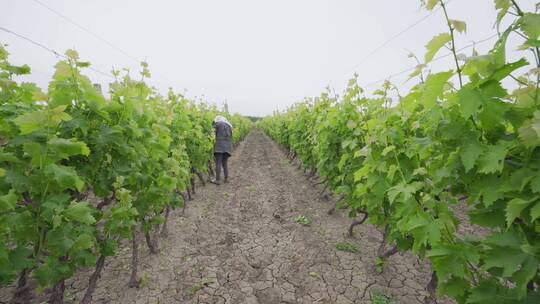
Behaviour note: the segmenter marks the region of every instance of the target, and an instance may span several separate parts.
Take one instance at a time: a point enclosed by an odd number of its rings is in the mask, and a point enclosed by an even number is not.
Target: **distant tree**
[[[247,118],[251,120],[251,121],[255,123],[256,122],[262,119],[262,117],[250,116],[244,116]]]

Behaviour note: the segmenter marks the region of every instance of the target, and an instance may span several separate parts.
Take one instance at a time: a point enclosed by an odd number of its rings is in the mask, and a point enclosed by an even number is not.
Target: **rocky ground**
[[[397,254],[390,258],[381,274],[374,270],[377,249],[382,238],[381,233],[368,223],[357,227],[352,239],[345,234],[351,221],[344,210],[330,215],[326,213],[333,203],[320,197],[321,188],[314,188],[298,168],[289,162],[277,145],[256,129],[247,138],[230,159],[231,178],[229,183],[221,186],[209,185],[199,189],[193,201],[189,201],[183,217],[180,210],[171,213],[168,238],[162,241],[160,254],[152,255],[144,251],[141,257],[142,286],[138,289],[126,287],[129,277],[130,250],[127,246],[120,256],[108,260],[94,296],[94,303],[223,303],[238,304],[247,303],[423,303],[426,294],[425,287],[430,277],[429,266],[408,255]],[[90,271],[81,273],[67,283],[68,297],[75,303],[83,295]],[[450,303],[447,299],[438,303]]]

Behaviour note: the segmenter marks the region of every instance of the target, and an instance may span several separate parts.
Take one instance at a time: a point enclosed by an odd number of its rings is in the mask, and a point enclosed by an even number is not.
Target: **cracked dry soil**
[[[382,274],[374,272],[376,252],[382,237],[381,233],[368,223],[357,227],[353,239],[345,236],[350,221],[343,210],[330,216],[325,213],[333,203],[319,197],[320,188],[313,188],[301,171],[289,163],[278,146],[260,131],[254,130],[238,148],[230,160],[231,182],[220,186],[210,185],[198,188],[194,200],[188,202],[184,216],[178,211],[172,212],[169,221],[169,236],[161,241],[161,253],[152,256],[146,251],[142,252],[140,270],[143,281],[140,289],[128,288],[130,252],[127,246],[119,256],[108,260],[93,298],[93,303],[215,303],[248,304],[262,303],[371,303],[374,293],[392,296],[396,303],[422,303],[426,294],[425,287],[429,279],[429,266],[407,254],[398,254],[390,258]],[[74,302],[79,302],[87,285],[91,269],[68,281],[67,290]],[[337,242],[349,242],[359,248],[356,253],[337,251]],[[311,221],[310,226],[304,226],[293,219],[301,214]],[[447,299],[438,303],[450,303]]]

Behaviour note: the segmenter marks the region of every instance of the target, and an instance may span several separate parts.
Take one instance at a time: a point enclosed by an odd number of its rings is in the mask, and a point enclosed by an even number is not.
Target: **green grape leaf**
[[[24,114],[14,119],[14,123],[20,128],[22,135],[28,134],[36,131],[45,129],[50,128],[55,128],[63,121],[67,121],[71,120],[71,116],[64,112],[67,106],[59,106],[52,109],[48,109],[41,111],[37,111]]]
[[[72,49],[70,49],[65,52],[65,54],[66,56],[73,60],[77,60],[79,59],[79,55],[78,52]]]
[[[472,291],[467,299],[467,304],[484,303],[489,303],[494,302],[493,299],[497,293],[496,286],[490,281],[483,281],[477,286],[472,289]]]
[[[514,281],[517,283],[517,288],[521,297],[524,297],[527,293],[527,285],[537,274],[539,263],[534,257],[528,256],[522,266],[521,269],[514,273],[513,276]]]
[[[47,286],[51,280],[53,280],[55,273],[48,264],[43,264],[37,268],[33,271],[33,275],[41,287]]]
[[[450,23],[455,30],[460,33],[466,33],[467,29],[467,25],[464,21],[456,20],[450,20]]]
[[[540,34],[540,14],[534,13],[526,13],[521,17],[518,22],[523,32],[531,39],[537,40],[539,38]]]
[[[540,145],[540,111],[534,111],[534,117],[524,122],[522,126],[518,129],[519,137],[526,146],[532,148],[536,147]]]
[[[0,212],[9,211],[15,209],[16,204],[19,198],[19,197],[14,189],[12,189],[5,195],[1,195],[0,198]]]
[[[434,57],[439,50],[447,43],[451,41],[451,35],[448,33],[442,33],[436,36],[435,36],[430,40],[426,46],[427,51],[425,55],[425,62],[426,64],[430,62]]]
[[[534,92],[536,88],[530,85],[522,88],[516,89],[512,92],[512,94],[516,100],[516,105],[521,108],[530,108],[534,107],[535,102],[534,99]]]
[[[482,208],[470,211],[469,214],[472,223],[483,226],[493,228],[504,228],[506,223],[505,213],[504,207],[506,206],[502,200],[491,205],[486,208]]]
[[[486,238],[484,241],[485,244],[493,245],[501,247],[507,247],[515,249],[519,249],[521,245],[521,241],[515,231],[511,230],[507,230],[507,231],[495,233]]]
[[[28,248],[22,246],[18,246],[16,249],[10,252],[9,257],[10,266],[19,271],[26,268],[32,267],[33,262],[31,258],[32,254],[32,250]]]
[[[501,189],[506,192],[515,191],[523,192],[525,188],[530,182],[534,178],[535,174],[534,170],[525,167],[516,170],[511,174],[509,183],[507,181]]]
[[[106,240],[105,244],[102,245],[101,250],[101,254],[105,255],[106,256],[114,256],[118,247],[118,243],[117,241],[112,239],[107,239],[109,240]]]
[[[173,177],[169,176],[160,176],[157,182],[159,187],[165,191],[168,192],[172,192],[176,187],[176,181]]]
[[[385,147],[382,152],[381,155],[385,156],[389,153],[395,150],[396,148],[396,147],[392,145],[388,145],[390,146]]]
[[[425,64],[418,64],[413,72],[409,74],[408,80],[409,80],[421,74],[423,70],[426,66]]]
[[[483,128],[487,130],[492,130],[501,125],[501,122],[504,121],[504,115],[508,108],[508,103],[496,100],[490,100],[486,102],[486,103],[481,112],[479,113],[478,118],[479,118]]]
[[[486,270],[490,270],[492,268],[503,268],[503,277],[509,277],[516,272],[527,257],[528,256],[519,250],[512,249],[505,247],[494,247],[485,255],[483,268]]]
[[[415,229],[430,225],[430,221],[429,220],[425,215],[421,214],[416,214],[408,219],[408,220],[401,225],[400,226],[400,230],[407,232],[411,231]]]
[[[501,172],[504,166],[504,160],[506,156],[508,147],[506,143],[500,140],[496,145],[492,145],[486,146],[486,152],[479,157],[479,172],[487,174],[492,173]]]
[[[497,25],[499,25],[501,21],[507,13],[511,5],[511,4],[510,0],[495,0],[495,8],[500,11],[499,12],[497,16]]]
[[[450,273],[453,277],[460,278],[465,278],[466,269],[464,265],[467,263],[468,258],[464,255],[469,248],[457,245],[434,244],[431,250],[427,252],[426,256],[430,258],[432,262],[438,278],[445,279]],[[469,250],[471,254],[470,260],[476,260],[477,258],[476,254]]]
[[[31,70],[29,66],[27,65],[18,66],[8,65],[7,67],[6,65],[6,70],[15,75],[21,75],[30,74]]]
[[[369,173],[371,169],[370,166],[366,165],[365,165],[360,168],[360,169],[355,172],[354,176],[354,180],[357,182],[359,181]]]
[[[482,105],[482,96],[477,90],[466,87],[461,88],[458,93],[459,99],[459,103],[462,117],[466,119],[479,112]]]
[[[47,158],[46,147],[36,142],[27,142],[23,144],[23,150],[29,157],[30,155],[31,160],[30,162],[33,167],[41,167],[45,165],[46,163]]]
[[[492,58],[495,70],[503,66],[506,62],[506,44],[508,37],[513,30],[513,27],[509,27],[499,38],[494,47],[490,50],[489,54]]]
[[[71,167],[61,165],[53,164],[49,164],[45,169],[45,175],[55,181],[59,188],[63,190],[70,189],[82,191],[84,187],[84,183],[82,179],[78,176],[75,170]]]
[[[84,233],[82,234],[81,234],[76,238],[74,243],[70,249],[70,251],[75,252],[92,248],[94,247],[94,237],[89,234]],[[91,224],[93,223],[88,223]]]
[[[528,207],[531,202],[529,201],[518,198],[515,198],[508,202],[506,209],[506,217],[507,225],[509,226],[513,223],[516,218],[520,217],[522,211],[527,207]]]
[[[490,81],[495,81],[497,82],[502,80],[512,73],[514,71],[529,64],[525,58],[521,58],[521,59],[515,62],[506,64],[503,66],[495,70],[491,76],[481,81],[479,84],[480,85],[484,84]]]
[[[72,67],[68,63],[64,61],[59,61],[55,66],[55,71],[54,78],[64,78],[72,76]]]
[[[467,141],[462,147],[460,151],[460,156],[466,172],[470,171],[475,165],[476,162],[483,151],[482,147],[478,142],[474,141]]]
[[[413,171],[413,175],[416,176],[418,175],[423,176],[428,174],[427,169],[423,167],[419,167],[421,168],[418,168]]]
[[[60,138],[54,138],[49,140],[47,144],[51,150],[55,152],[55,156],[56,156],[60,159],[67,159],[72,156],[76,155],[80,155],[89,156],[90,151],[87,145],[83,142],[68,139]]]
[[[462,68],[462,73],[467,76],[471,79],[471,83],[475,83],[478,79],[478,75],[484,76],[488,76],[494,72],[495,68],[494,60],[495,62],[494,56],[490,55],[480,55],[466,58],[465,63]]]
[[[422,91],[421,103],[425,105],[427,108],[431,108],[436,104],[437,98],[441,96],[443,93],[444,86],[453,75],[452,70],[447,72],[442,72],[434,74],[428,76],[425,83],[423,93]]]
[[[530,187],[532,192],[536,193],[540,193],[540,175],[538,175],[532,179],[531,182]]]
[[[58,225],[52,229],[47,232],[47,242],[48,248],[54,255],[59,256],[66,254],[73,245],[74,243],[74,231],[70,228],[74,227],[71,225],[65,224],[63,225]]]
[[[424,5],[426,5],[426,9],[429,10],[433,10],[433,9],[439,2],[439,0],[427,0],[426,4]]]
[[[503,197],[501,190],[501,186],[499,182],[495,180],[489,179],[484,183],[483,184],[484,186],[482,190],[482,202],[484,206],[488,207],[490,206],[499,199]]]
[[[67,209],[63,211],[67,218],[85,224],[89,225],[93,224],[97,221],[92,214],[93,210],[87,202],[78,202],[80,203],[73,202]]]
[[[4,162],[19,163],[21,162],[13,153],[1,152],[0,150],[0,162]]]
[[[531,219],[533,221],[534,221],[539,218],[540,218],[540,201],[536,203],[534,207],[532,207],[530,211]]]
[[[389,166],[387,174],[388,179],[391,181],[394,179],[394,176],[398,169],[399,168],[395,165],[393,164]]]
[[[414,182],[409,184],[403,183],[401,183],[395,186],[388,189],[388,198],[391,203],[393,203],[398,196],[401,195],[403,201],[406,201],[411,198],[415,192],[422,188],[423,184],[420,182]]]
[[[465,295],[466,291],[470,288],[469,283],[467,280],[461,278],[457,278],[453,277],[445,281],[441,282],[438,287],[441,294],[445,294],[455,298]]]
[[[445,231],[445,226],[443,222],[439,219],[438,219],[434,221],[430,221],[430,222],[426,227],[426,232],[428,239],[430,245],[433,245],[439,243],[441,239],[441,231]]]

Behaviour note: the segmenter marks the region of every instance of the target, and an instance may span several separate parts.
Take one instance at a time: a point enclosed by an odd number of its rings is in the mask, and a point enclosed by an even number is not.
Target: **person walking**
[[[215,138],[214,153],[216,168],[216,174],[215,179],[211,180],[210,182],[217,185],[221,185],[221,170],[223,169],[224,178],[224,182],[227,183],[228,181],[228,159],[232,154],[232,137],[233,127],[229,121],[224,117],[220,115],[217,115],[214,120],[212,124],[215,130]]]

